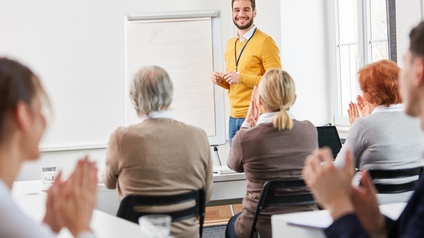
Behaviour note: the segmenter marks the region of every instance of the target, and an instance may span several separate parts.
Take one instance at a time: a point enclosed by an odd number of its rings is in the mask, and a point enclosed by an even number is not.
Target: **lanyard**
[[[242,48],[240,52],[238,58],[237,55],[236,51],[237,45],[237,41],[238,39],[235,40],[234,55],[236,68],[235,70],[237,73],[238,69],[238,64],[242,54],[246,46],[252,38],[254,35],[257,29],[256,27],[255,29],[252,34],[252,35],[246,42]]]

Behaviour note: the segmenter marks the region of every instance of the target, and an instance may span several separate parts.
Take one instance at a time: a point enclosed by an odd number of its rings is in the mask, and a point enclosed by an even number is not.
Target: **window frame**
[[[340,53],[339,28],[338,11],[336,11],[338,7],[338,0],[330,0],[328,3],[327,8],[329,14],[327,14],[329,41],[328,39],[330,56],[329,54],[331,89],[330,87],[331,97],[332,123],[341,128],[348,128],[350,125],[348,116],[343,116],[342,93],[342,83],[340,75]],[[358,39],[357,43],[358,47],[358,58],[356,61],[356,68],[358,70],[365,65],[370,63],[372,59],[372,55],[370,43],[372,43],[372,33],[369,31],[370,27],[369,2],[370,0],[357,0],[358,35]],[[396,33],[395,0],[386,0],[387,37],[385,42],[387,42],[387,57],[396,62]],[[356,95],[361,93],[357,80],[354,85],[351,79],[349,92],[355,91]]]

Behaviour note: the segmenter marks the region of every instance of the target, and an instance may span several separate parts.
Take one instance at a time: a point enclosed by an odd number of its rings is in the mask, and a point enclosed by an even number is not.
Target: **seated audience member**
[[[0,225],[0,237],[54,237],[65,226],[76,237],[95,237],[90,228],[90,222],[96,199],[97,171],[95,164],[88,162],[87,158],[80,160],[73,172],[67,180],[62,180],[59,173],[47,193],[46,210],[42,225],[38,224],[27,216],[12,199],[11,190],[15,179],[23,162],[37,159],[40,155],[39,144],[46,126],[46,121],[42,110],[48,100],[47,96],[37,76],[27,67],[14,60],[0,57],[0,195],[0,216],[2,217]]]
[[[424,218],[424,178],[420,178],[415,191],[409,200],[404,210],[396,221],[391,220],[380,213],[374,187],[368,171],[363,172],[361,179],[361,186],[351,185],[354,172],[354,158],[350,152],[345,150],[346,160],[344,169],[339,169],[331,163],[332,159],[331,151],[326,147],[310,155],[307,159],[302,173],[307,184],[313,191],[315,197],[320,204],[327,209],[334,220],[333,224],[325,230],[327,237],[355,238],[360,237],[406,237],[410,238],[423,236]],[[410,47],[403,59],[404,67],[400,74],[400,91],[404,101],[405,112],[409,115],[419,117],[422,131],[424,129],[424,21],[410,32]]]
[[[120,199],[130,194],[155,195],[167,195],[183,193],[204,188],[206,195],[206,203],[210,199],[212,192],[213,166],[211,156],[210,147],[206,133],[202,129],[180,122],[174,117],[170,108],[173,95],[173,85],[167,71],[157,66],[149,66],[143,68],[137,73],[130,86],[130,97],[134,107],[141,121],[137,124],[119,128],[111,135],[106,154],[106,164],[103,174],[103,181],[108,188],[112,189],[117,188]],[[171,233],[173,237],[199,237],[198,221],[195,217],[181,221],[172,223]],[[144,207],[145,211],[153,212],[157,209],[167,210],[171,208],[155,207]]]
[[[364,96],[358,96],[358,105],[350,103],[348,112],[350,120],[352,124],[343,147],[336,157],[335,164],[339,167],[344,167],[346,150],[349,149],[353,153],[355,166],[361,171],[372,169],[385,170],[411,168],[422,166],[422,156],[423,150],[421,144],[422,134],[419,130],[419,120],[405,114],[401,96],[399,90],[399,68],[394,61],[382,60],[366,66],[359,71],[359,84]],[[382,203],[407,201],[413,192],[405,192],[397,194],[378,194],[379,202]],[[418,179],[418,175],[409,177],[392,179],[380,179],[382,183],[395,184],[410,182]],[[363,115],[359,118],[359,111]]]
[[[299,121],[292,118],[287,111],[294,102],[296,97],[294,81],[288,73],[280,69],[271,69],[265,73],[258,87],[253,90],[252,97],[246,118],[246,122],[242,125],[242,130],[238,131],[233,140],[228,161],[228,166],[235,171],[245,173],[247,181],[247,193],[243,200],[243,208],[242,212],[232,217],[227,224],[226,237],[249,237],[254,215],[263,185],[267,181],[287,178],[300,177],[303,165],[306,158],[311,152],[318,148],[317,131],[314,125],[308,121]],[[307,211],[316,209],[315,205],[307,205],[303,206],[296,206],[264,209],[259,218],[256,227],[261,237],[271,237],[271,215],[301,211]],[[260,109],[264,112],[259,116]]]

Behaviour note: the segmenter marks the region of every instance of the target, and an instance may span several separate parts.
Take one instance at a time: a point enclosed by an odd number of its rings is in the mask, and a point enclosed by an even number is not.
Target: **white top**
[[[172,112],[168,110],[169,111],[155,111],[151,112],[147,115],[140,117],[140,123],[145,121],[145,120],[157,118],[163,118],[174,119],[175,121],[175,118]]]
[[[2,217],[2,222],[0,222],[0,237],[19,237],[32,238],[30,237],[38,238],[42,237],[45,238],[56,237],[57,234],[53,232],[47,224],[38,224],[33,220],[23,213],[23,212],[14,201],[12,198],[10,189],[7,186],[1,179],[0,182],[0,213]],[[79,238],[92,238],[96,236],[90,232],[84,232],[77,237]]]
[[[270,123],[273,121],[273,117],[279,112],[271,112],[267,113],[262,113],[259,117],[257,123],[257,125],[264,123]],[[241,127],[244,128],[250,128],[252,127],[250,123],[245,120],[242,124]],[[294,115],[288,111],[287,112],[289,116],[292,120],[295,119]]]
[[[253,33],[257,27],[255,26],[253,27],[247,32],[242,36],[239,36],[237,32],[236,38],[238,38],[240,42],[244,42],[242,41],[247,40],[251,38],[253,34]]]

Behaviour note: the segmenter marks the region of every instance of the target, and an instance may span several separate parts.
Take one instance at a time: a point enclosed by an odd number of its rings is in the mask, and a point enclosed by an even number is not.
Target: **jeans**
[[[236,118],[230,117],[229,120],[229,137],[230,149],[232,145],[232,140],[236,133],[240,128],[245,119],[246,118]]]
[[[227,224],[227,226],[225,232],[225,237],[228,238],[237,238],[237,237],[234,226],[235,222],[236,221],[238,217],[241,213],[239,213],[230,218],[230,219]]]

